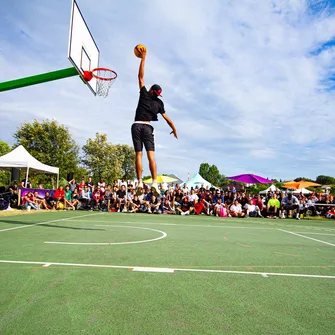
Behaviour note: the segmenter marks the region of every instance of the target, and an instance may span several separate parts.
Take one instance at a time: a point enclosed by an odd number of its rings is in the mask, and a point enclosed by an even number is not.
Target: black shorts
[[[134,123],[131,128],[131,131],[133,143],[135,151],[136,152],[142,152],[143,148],[143,144],[144,144],[146,151],[155,151],[154,134],[154,129],[150,124]]]

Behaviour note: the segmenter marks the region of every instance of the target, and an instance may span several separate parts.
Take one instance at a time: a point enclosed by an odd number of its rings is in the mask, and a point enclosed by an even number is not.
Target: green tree
[[[10,172],[8,171],[0,171],[0,186],[5,186],[9,185],[10,181]],[[0,156],[2,156],[10,152],[11,151],[11,147],[5,142],[4,141],[0,141]]]
[[[25,147],[30,154],[43,163],[60,168],[60,178],[66,178],[67,173],[75,171],[79,161],[79,148],[72,136],[68,128],[63,125],[58,124],[56,120],[45,120],[41,122],[35,120],[31,123],[27,122],[21,125],[14,135],[16,142],[15,146],[22,145]]]
[[[307,178],[303,177],[299,177],[293,180],[296,182],[298,182],[302,180],[306,181],[315,182],[314,180]]]
[[[316,182],[322,185],[331,185],[335,184],[335,178],[330,176],[321,175],[316,178]]]
[[[223,180],[222,175],[221,175],[219,170],[216,165],[210,165],[207,163],[201,163],[199,169],[199,173],[202,177],[215,186],[221,186]]]
[[[125,180],[132,180],[134,179],[136,174],[135,167],[135,155],[134,150],[131,146],[127,145],[126,145],[116,144],[118,145],[113,145],[114,154],[116,155],[121,164],[122,173],[122,177],[121,178]]]
[[[102,177],[106,183],[112,183],[116,179],[121,179],[123,176],[122,161],[115,151],[115,147],[110,143],[108,142],[106,134],[102,134],[96,133],[95,139],[89,138],[86,143],[82,148],[84,155],[82,159],[82,162],[86,168],[90,171],[92,176],[95,181],[100,180]]]

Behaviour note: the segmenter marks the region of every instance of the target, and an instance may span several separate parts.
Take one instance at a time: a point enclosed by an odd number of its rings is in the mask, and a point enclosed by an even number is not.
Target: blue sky
[[[14,144],[13,134],[24,121],[54,119],[68,126],[77,142],[82,145],[97,132],[106,133],[112,143],[131,144],[130,128],[138,100],[137,74],[139,61],[133,54],[133,47],[140,42],[148,47],[145,82],[147,86],[158,82],[162,87],[167,115],[173,120],[179,133],[178,141],[168,134],[170,129],[163,119],[154,124],[156,133],[158,173],[176,173],[182,179],[197,172],[201,162],[214,163],[225,176],[243,173],[253,173],[271,178],[291,179],[300,176],[312,178],[322,174],[335,176],[335,1],[274,0],[270,1],[247,0],[235,1],[203,0],[99,1],[98,6],[89,0],[77,0],[79,6],[100,49],[100,64],[115,69],[119,76],[107,99],[95,98],[77,77],[1,93],[0,115],[1,125],[0,139]],[[67,55],[71,0],[50,1],[36,0],[3,2],[0,14],[0,64],[2,81],[70,67]],[[146,161],[144,174],[149,173]]]

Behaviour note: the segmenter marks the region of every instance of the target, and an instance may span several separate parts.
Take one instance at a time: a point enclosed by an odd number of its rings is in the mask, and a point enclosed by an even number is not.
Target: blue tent
[[[196,174],[192,176],[192,178],[184,183],[180,184],[180,187],[183,187],[186,182],[188,189],[191,189],[191,187],[196,188],[197,185],[199,189],[203,184],[204,189],[205,188],[208,186],[209,189],[212,185],[212,184],[204,179],[199,173],[196,173]]]

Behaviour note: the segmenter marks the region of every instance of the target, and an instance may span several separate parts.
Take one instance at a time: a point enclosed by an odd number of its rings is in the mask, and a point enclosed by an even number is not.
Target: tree
[[[68,128],[63,125],[58,124],[56,120],[45,120],[41,122],[34,120],[33,123],[26,122],[18,129],[14,135],[16,142],[15,146],[22,145],[25,147],[30,154],[43,163],[60,168],[60,178],[66,178],[67,173],[74,171],[78,165],[79,157],[79,148],[72,136]]]
[[[0,171],[0,186],[5,185],[9,185],[10,181],[10,172],[8,171]],[[11,151],[11,147],[5,142],[4,141],[0,141],[0,156],[2,156],[10,152]]]
[[[112,183],[116,179],[121,179],[123,176],[123,167],[122,165],[123,161],[121,158],[120,154],[122,151],[120,148],[120,152],[116,152],[115,148],[112,144],[107,141],[107,134],[102,134],[96,133],[96,138],[94,139],[89,138],[86,143],[82,148],[84,155],[82,159],[82,163],[89,169],[95,181],[100,180],[102,177],[106,183]]]
[[[127,180],[133,180],[135,177],[136,172],[135,171],[135,155],[134,150],[131,146],[118,144],[117,145],[113,145],[114,153],[118,158],[121,164],[122,174],[122,179]]]
[[[316,178],[316,182],[322,185],[332,185],[334,184],[335,186],[335,178],[330,176],[321,175]]]
[[[199,169],[199,173],[202,177],[215,186],[221,186],[224,177],[220,174],[220,172],[216,166],[217,165],[210,165],[207,163],[201,163]]]
[[[303,177],[299,177],[293,180],[296,182],[298,182],[302,180],[306,181],[315,182],[314,180],[307,178]]]

